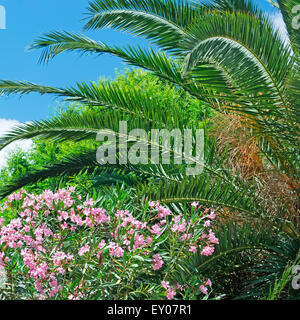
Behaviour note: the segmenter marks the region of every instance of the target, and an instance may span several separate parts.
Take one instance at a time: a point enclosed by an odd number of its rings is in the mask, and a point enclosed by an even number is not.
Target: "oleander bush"
[[[17,299],[100,299],[154,298],[167,299],[179,298],[190,299],[207,297],[211,292],[211,280],[200,274],[196,277],[189,269],[188,262],[190,256],[197,254],[211,256],[219,242],[212,229],[216,214],[209,210],[200,210],[197,203],[193,203],[184,214],[174,214],[167,208],[154,201],[146,203],[143,213],[135,217],[127,210],[110,211],[97,206],[97,202],[90,198],[82,199],[71,186],[67,189],[61,189],[54,193],[48,190],[36,196],[23,190],[10,196],[1,209],[3,216],[9,211],[15,212],[16,217],[8,222],[1,218],[0,239],[0,266],[6,275],[6,280],[2,285],[0,292],[2,298]],[[184,283],[173,275],[181,267],[185,275]]]

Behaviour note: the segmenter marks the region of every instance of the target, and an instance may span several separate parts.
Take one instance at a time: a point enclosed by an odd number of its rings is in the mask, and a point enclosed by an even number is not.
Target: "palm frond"
[[[218,11],[222,13],[226,12],[242,12],[253,15],[258,16],[262,15],[261,11],[252,1],[248,0],[211,0],[206,3],[204,1],[204,6]]]
[[[203,173],[199,176],[193,177],[184,177],[178,181],[162,182],[158,184],[153,189],[153,186],[143,186],[140,192],[149,195],[150,199],[157,199],[162,203],[167,205],[182,203],[198,202],[204,205],[212,207],[226,207],[236,211],[243,212],[251,215],[262,216],[264,210],[259,205],[259,198],[254,194],[249,194],[249,190],[236,186],[231,183],[225,181],[219,177],[215,178],[208,174]]]
[[[178,262],[179,266],[172,275],[173,282],[187,283],[187,277],[194,276],[200,277],[204,274],[212,280],[214,289],[217,294],[226,294],[230,299],[230,294],[234,289],[234,283],[230,282],[230,278],[234,273],[249,267],[249,264],[254,266],[256,262],[252,257],[269,252],[275,253],[274,248],[279,247],[279,241],[278,237],[270,227],[265,225],[264,226],[256,224],[251,225],[246,223],[242,225],[232,222],[221,225],[216,228],[216,236],[219,240],[219,244],[215,246],[215,250],[213,255],[208,257],[201,255],[200,252],[195,255],[190,256],[189,259],[182,259]],[[235,295],[241,292],[241,288],[239,288]],[[243,278],[246,276],[243,272]]]
[[[137,35],[142,36],[149,40],[153,43],[158,45],[165,50],[169,50],[174,53],[180,51],[180,42],[189,35],[184,30],[193,20],[196,15],[199,11],[190,6],[189,2],[183,1],[176,2],[168,0],[149,1],[129,1],[123,0],[121,1],[107,0],[105,1],[98,1],[90,2],[88,10],[88,14],[89,20],[85,27],[87,29],[96,29],[110,27],[123,31],[128,31]]]
[[[180,173],[180,167],[174,168],[173,166],[159,165],[143,165],[121,164],[117,161],[116,164],[100,164],[96,157],[97,150],[91,149],[81,153],[65,156],[59,161],[50,165],[40,168],[31,170],[19,178],[12,178],[5,186],[0,189],[0,198],[3,199],[5,197],[21,188],[49,178],[60,177],[71,177],[74,175],[84,174],[89,176],[95,186],[117,184],[115,183],[123,184],[130,187],[145,183],[149,178],[151,181],[172,180],[176,179]]]
[[[35,92],[42,94],[53,94],[54,96],[65,97],[70,101],[80,102],[90,106],[100,106],[108,110],[112,110],[119,111],[132,116],[137,117],[144,118],[159,126],[164,126],[178,128],[183,128],[184,110],[171,104],[171,102],[165,101],[164,106],[158,99],[151,97],[145,92],[133,87],[125,90],[121,85],[107,81],[100,83],[89,83],[81,82],[74,86],[67,88],[58,88],[43,86],[28,82],[17,82],[2,80],[0,83],[0,94],[6,95],[17,94],[22,95]],[[168,117],[168,112],[172,112],[172,117]]]
[[[10,180],[11,181],[1,188],[0,193],[0,198],[2,199],[10,194],[15,191],[30,184],[47,179],[51,177],[57,177],[59,176],[76,174],[83,171],[87,170],[93,172],[95,168],[99,166],[96,160],[95,151],[89,151],[84,154],[74,155],[64,159],[60,162],[51,165],[39,170],[35,169],[28,172],[23,176],[19,178],[14,178]]]
[[[246,271],[253,274],[252,278],[245,281],[241,294],[236,299],[264,299],[267,294],[269,289],[272,288],[277,279],[280,279],[289,265],[294,264],[299,264],[300,258],[300,253],[299,249],[300,245],[299,239],[280,238],[277,244],[270,246],[268,251],[264,255],[262,259],[250,267],[252,268],[247,267]],[[287,291],[282,295],[293,297],[297,300],[297,292],[290,292],[288,295],[287,292],[291,291],[288,285]],[[299,293],[298,298],[299,300]]]
[[[104,113],[104,109],[100,117],[98,111],[92,111],[79,114],[67,114],[47,120],[22,124],[17,126],[9,132],[0,138],[0,151],[13,142],[20,140],[36,138],[42,138],[49,139],[53,141],[80,141],[86,139],[90,139],[96,141],[97,134],[100,132],[108,134],[114,133],[116,138],[116,143],[122,138],[122,143],[126,143],[126,150],[130,148],[137,140],[148,149],[154,148],[160,150],[162,156],[167,153],[175,159],[182,159],[185,163],[189,162],[207,170],[213,174],[227,179],[220,169],[216,170],[211,165],[204,163],[199,159],[194,156],[196,145],[195,145],[197,130],[192,128],[191,135],[193,141],[193,145],[191,150],[191,154],[182,153],[183,150],[178,150],[171,145],[163,144],[148,136],[152,129],[158,130],[162,128],[154,127],[152,121],[148,119],[136,117],[128,117],[118,110],[109,110]],[[141,137],[137,138],[131,131],[137,128],[142,128],[147,134],[147,138]],[[120,131],[120,121],[127,120],[127,132]],[[163,128],[173,130],[172,124],[169,128],[166,124]],[[150,159],[151,156],[148,152],[145,158]]]
[[[253,93],[260,104],[267,104],[269,108],[273,104],[288,107],[283,87],[288,74],[291,70],[294,63],[290,51],[282,42],[279,36],[273,29],[270,23],[266,19],[262,25],[258,18],[241,13],[228,13],[224,15],[215,14],[206,18],[201,18],[201,22],[191,29],[189,33],[194,34],[194,41],[185,43],[190,52],[186,57],[185,70],[189,71],[198,64],[208,63],[213,65],[215,64],[229,75],[228,80],[233,82],[234,86],[247,93],[249,98]],[[239,61],[239,68],[236,68],[236,61]],[[258,97],[258,92],[263,93]],[[256,79],[253,76],[255,73]],[[269,101],[265,98],[268,97]]]

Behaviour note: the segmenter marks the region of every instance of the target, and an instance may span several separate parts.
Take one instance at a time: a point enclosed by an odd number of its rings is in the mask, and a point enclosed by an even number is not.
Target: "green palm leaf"
[[[279,36],[274,33],[270,24],[266,19],[262,25],[259,18],[238,13],[222,15],[213,15],[206,18],[202,18],[200,23],[194,27],[190,31],[194,36],[194,41],[185,44],[190,51],[186,58],[185,66],[185,70],[189,71],[199,63],[205,63],[216,64],[228,74],[228,78],[233,82],[234,86],[239,88],[249,96],[253,94],[257,97],[258,92],[264,93],[258,101],[261,103],[268,103],[269,108],[271,104],[280,105],[287,107],[287,102],[283,90],[284,83],[294,63],[293,59],[291,59],[291,53],[280,40]],[[239,61],[239,69],[234,65],[236,61]],[[268,102],[266,96],[271,100]],[[255,73],[256,79],[253,76]]]
[[[164,49],[174,53],[181,53],[180,47],[181,41],[189,36],[186,30],[199,14],[204,14],[204,7],[191,5],[189,2],[180,0],[176,2],[168,0],[148,1],[124,0],[121,1],[108,0],[104,1],[96,1],[90,2],[88,16],[90,19],[84,28],[89,29],[97,29],[106,27],[110,27],[124,31],[128,31],[137,35],[142,36]]]

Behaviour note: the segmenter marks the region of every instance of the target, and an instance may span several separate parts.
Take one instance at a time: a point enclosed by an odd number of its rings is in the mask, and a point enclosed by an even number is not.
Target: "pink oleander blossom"
[[[158,213],[158,218],[161,219],[166,217],[170,215],[171,213],[169,209],[167,208],[165,208],[161,206],[159,208],[158,206],[159,215]]]
[[[218,239],[215,235],[215,234],[212,230],[211,228],[209,231],[208,240],[213,244],[219,244],[219,240]]]
[[[209,219],[214,220],[216,217],[216,215],[213,210],[209,215],[205,216]]]
[[[152,262],[153,266],[153,270],[156,271],[162,268],[163,263],[164,263],[160,255],[161,254],[156,254],[153,256],[153,260]]]
[[[196,210],[199,204],[199,202],[193,202],[192,201],[191,206]]]
[[[203,294],[207,295],[208,291],[208,288],[203,285],[200,286],[200,290]]]
[[[205,285],[210,286],[211,288],[212,284],[212,283],[210,279],[207,279],[206,283],[205,281]]]
[[[81,247],[78,252],[78,255],[81,256],[82,256],[86,253],[90,251],[90,246],[88,245],[84,245],[86,246]]]
[[[211,222],[209,221],[211,220],[206,220],[203,225],[205,226],[203,227],[209,227]]]
[[[110,256],[112,257],[116,257],[118,258],[123,257],[124,253],[124,249],[120,247],[117,243],[113,242],[110,242],[109,244],[109,248]]]
[[[150,231],[153,235],[154,234],[159,235],[162,229],[158,224],[154,224],[156,225],[153,225]]]
[[[168,300],[173,300],[176,294],[176,290],[175,292],[174,288],[170,287],[168,291],[167,296]]]
[[[162,288],[166,289],[167,291],[170,287],[170,285],[168,281],[162,281],[161,284]]]
[[[190,252],[195,253],[197,252],[197,247],[195,246],[191,246],[189,249]]]
[[[214,251],[214,247],[208,246],[207,246],[203,248],[201,252],[201,255],[207,256],[211,256],[212,255]]]
[[[175,287],[181,291],[185,290],[184,289],[182,285],[178,283],[177,283]]]

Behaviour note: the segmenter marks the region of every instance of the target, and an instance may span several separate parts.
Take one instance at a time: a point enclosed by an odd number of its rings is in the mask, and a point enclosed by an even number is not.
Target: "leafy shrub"
[[[197,203],[192,203],[189,212],[173,215],[170,210],[156,202],[146,203],[144,213],[135,218],[128,210],[117,210],[111,213],[97,206],[97,202],[91,198],[84,199],[76,193],[74,186],[67,189],[61,189],[54,193],[48,190],[38,195],[30,194],[23,190],[10,196],[1,209],[3,217],[7,212],[16,211],[16,218],[6,223],[4,218],[0,218],[0,267],[5,273],[7,279],[0,289],[1,298],[8,299],[127,299],[133,298],[177,299],[188,299],[207,298],[211,292],[211,281],[202,277],[189,276],[185,283],[174,282],[173,274],[192,256],[197,253],[206,256],[212,255],[218,240],[211,228],[216,215],[208,210],[201,212]]]

